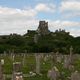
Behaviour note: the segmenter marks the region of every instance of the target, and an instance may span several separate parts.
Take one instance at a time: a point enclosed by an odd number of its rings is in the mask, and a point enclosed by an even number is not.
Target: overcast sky
[[[71,35],[76,36],[80,36],[80,0],[0,0],[0,35],[8,34],[13,33],[23,34],[27,32],[28,28],[30,30],[36,30],[38,26],[39,22],[39,20],[45,20],[49,22],[49,28],[51,31],[55,31],[55,30],[60,28],[70,32]]]

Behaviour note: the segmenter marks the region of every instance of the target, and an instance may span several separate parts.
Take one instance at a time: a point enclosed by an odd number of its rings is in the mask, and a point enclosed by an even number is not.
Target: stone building
[[[42,21],[41,22],[40,20],[39,25],[37,30],[38,34],[42,35],[46,35],[49,34],[50,31],[48,29],[48,22]]]

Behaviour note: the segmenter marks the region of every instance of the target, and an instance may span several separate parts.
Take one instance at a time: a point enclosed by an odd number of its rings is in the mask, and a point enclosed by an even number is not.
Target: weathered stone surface
[[[57,62],[61,63],[63,58],[63,56],[61,55],[57,55]]]
[[[49,34],[48,26],[48,22],[42,21],[39,22],[39,28],[38,26],[37,32],[42,35],[46,35]]]
[[[72,73],[71,78],[71,80],[80,80],[80,73],[78,71],[74,71],[76,72]]]
[[[17,72],[16,74],[16,71],[13,75],[13,76],[12,80],[23,80],[23,77],[22,72]]]
[[[23,80],[23,75],[21,71],[22,67],[21,62],[16,62],[14,63],[13,64],[13,71],[12,80]]]
[[[3,71],[1,63],[0,64],[0,80],[4,80],[3,75]]]
[[[50,78],[52,80],[57,80],[59,78],[60,74],[57,68],[56,67],[52,68],[52,69],[48,71],[48,78]]]
[[[39,54],[35,54],[36,62],[36,73],[39,74],[40,74],[40,60],[41,56]]]
[[[4,59],[1,59],[1,65],[4,65]]]
[[[16,62],[14,63],[13,64],[13,71],[16,72],[21,72],[22,67],[21,64],[22,66],[21,62]]]
[[[70,56],[66,55],[64,57],[64,63],[63,64],[64,68],[69,68],[70,62],[69,57]]]

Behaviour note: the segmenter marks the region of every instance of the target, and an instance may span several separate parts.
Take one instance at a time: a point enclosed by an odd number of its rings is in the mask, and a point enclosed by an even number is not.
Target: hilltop
[[[48,22],[42,21],[40,21],[39,24],[38,29],[34,31],[35,30],[28,30],[27,33],[22,36],[17,34],[4,35],[0,36],[0,53],[3,53],[5,51],[10,52],[11,50],[11,53],[14,49],[14,52],[19,53],[27,51],[29,53],[45,53],[56,52],[58,51],[63,54],[68,54],[69,52],[69,48],[72,46],[74,50],[74,53],[80,53],[80,47],[79,49],[80,45],[80,37],[74,37],[71,35],[69,34],[71,33],[64,31],[66,30],[60,30],[62,29],[57,30],[54,32],[49,31],[48,26]]]

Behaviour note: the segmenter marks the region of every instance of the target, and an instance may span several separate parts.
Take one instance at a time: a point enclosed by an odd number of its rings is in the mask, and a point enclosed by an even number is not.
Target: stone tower
[[[39,24],[39,26],[37,30],[38,34],[42,35],[46,35],[49,34],[48,26],[48,22],[42,21],[40,21]]]

